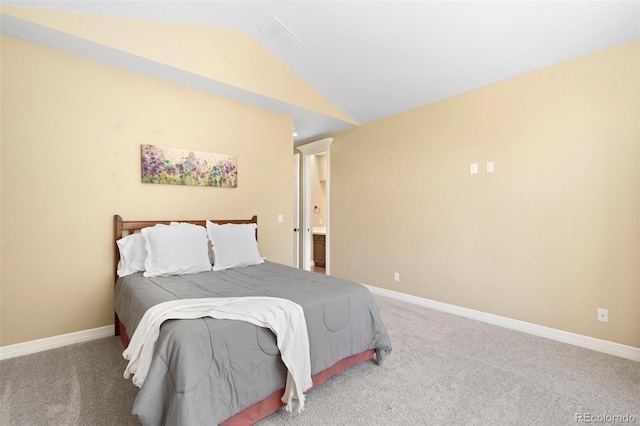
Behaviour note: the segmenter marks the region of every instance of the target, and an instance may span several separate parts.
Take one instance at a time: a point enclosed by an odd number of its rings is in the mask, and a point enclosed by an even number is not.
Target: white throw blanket
[[[128,346],[123,353],[124,358],[130,361],[123,375],[128,379],[133,374],[133,382],[138,388],[142,386],[150,367],[154,352],[155,343],[158,339],[160,326],[167,319],[190,319],[208,317],[219,319],[241,320],[262,327],[268,328],[276,335],[277,345],[280,351],[282,360],[288,370],[285,391],[282,401],[287,405],[286,410],[292,412],[293,399],[299,399],[298,412],[304,409],[304,392],[312,386],[308,334],[303,310],[301,306],[289,300],[271,297],[235,297],[231,298],[215,298],[185,299],[166,302],[156,305],[145,312]]]

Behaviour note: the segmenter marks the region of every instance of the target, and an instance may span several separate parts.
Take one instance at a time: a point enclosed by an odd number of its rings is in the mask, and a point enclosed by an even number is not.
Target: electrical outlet
[[[599,308],[597,310],[597,317],[598,321],[604,322],[608,322],[608,311],[607,309]]]
[[[394,280],[395,282],[399,282],[400,280],[400,276],[398,272],[395,272],[394,275]]]

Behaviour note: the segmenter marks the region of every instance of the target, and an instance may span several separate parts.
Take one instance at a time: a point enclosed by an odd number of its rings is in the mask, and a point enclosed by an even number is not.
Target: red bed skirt
[[[220,426],[247,426],[255,423],[280,409],[285,405],[281,400],[284,393],[284,389],[280,389],[261,401],[258,402],[222,422]],[[363,352],[346,358],[338,362],[332,366],[312,376],[313,386],[307,393],[324,383],[330,378],[345,371],[355,365],[371,359],[375,351],[371,349]],[[128,345],[130,340],[126,332],[126,327],[118,320],[118,330],[125,349]]]
[[[231,417],[222,423],[221,426],[241,426],[250,425],[277,411],[284,405],[281,399],[284,393],[284,389],[280,389],[261,401],[251,406]],[[319,386],[325,382],[331,377],[340,373],[361,362],[368,360],[373,356],[374,350],[367,350],[365,352],[351,356],[340,361],[327,369],[320,372],[312,376],[313,386],[309,391]]]
[[[119,333],[119,335],[123,344],[125,348],[127,348],[130,342],[130,338],[127,334],[126,329],[123,323],[119,321],[117,322]]]

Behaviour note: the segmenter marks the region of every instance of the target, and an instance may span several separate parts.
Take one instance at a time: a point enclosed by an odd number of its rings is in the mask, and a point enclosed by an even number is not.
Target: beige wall
[[[331,256],[332,274],[371,285],[640,348],[640,201],[639,82],[640,44],[636,41],[577,59],[334,135],[331,153]],[[597,307],[609,309],[609,323],[596,321]],[[469,163],[479,162],[480,174],[469,175]],[[495,161],[495,174],[485,173],[486,161]],[[393,272],[400,272],[400,283],[393,282]]]
[[[114,213],[133,219],[246,218],[258,214],[261,253],[271,260],[291,265],[293,248],[291,238],[293,202],[291,195],[291,118],[2,36],[1,79],[2,90],[1,145],[2,206],[1,211],[1,346],[113,324],[113,262],[112,222]],[[237,189],[141,184],[140,179],[140,144],[151,144],[236,155],[238,160],[239,182]],[[277,224],[277,214],[284,214],[284,223]]]
[[[332,147],[332,274],[364,283],[633,346],[640,347],[640,238],[639,45],[636,41],[335,135]],[[269,260],[291,263],[291,118],[279,115],[2,36],[1,207],[1,337],[0,346],[107,325],[112,322],[112,215],[118,213],[126,219],[259,217],[261,251]],[[139,144],[147,143],[238,155],[239,185],[237,190],[140,184]],[[610,323],[595,321],[597,306],[609,309]],[[467,172],[470,162],[478,162],[482,171],[474,177]],[[486,160],[497,164],[494,175],[483,172]],[[401,273],[401,282],[393,283],[393,271]],[[284,214],[285,222],[277,225],[277,214]]]
[[[256,93],[351,123],[352,120],[270,53],[259,43],[243,31],[231,29],[140,20],[126,18],[74,13],[3,5],[1,9],[3,13],[141,57],[236,87]]]

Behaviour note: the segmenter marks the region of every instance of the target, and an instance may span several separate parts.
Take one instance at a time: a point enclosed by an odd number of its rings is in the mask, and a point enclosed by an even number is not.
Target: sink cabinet
[[[321,267],[325,267],[325,235],[315,234],[313,236],[313,258],[315,266]]]

